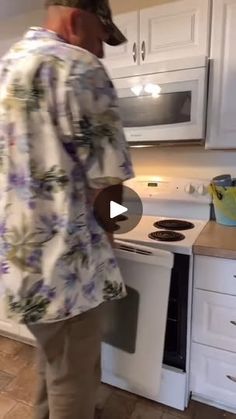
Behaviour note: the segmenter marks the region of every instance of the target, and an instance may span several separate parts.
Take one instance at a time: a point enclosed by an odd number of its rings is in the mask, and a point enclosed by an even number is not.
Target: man
[[[111,12],[106,0],[48,0],[45,28],[31,28],[20,42],[15,45],[2,59],[0,67],[0,185],[0,258],[1,288],[9,317],[27,325],[36,338],[41,351],[40,372],[40,383],[36,406],[36,419],[92,419],[94,415],[96,389],[100,381],[100,307],[104,301],[121,298],[125,295],[125,289],[108,236],[95,220],[91,202],[100,190],[112,184],[118,184],[134,175],[119,115],[117,99],[112,83],[98,59],[103,57],[103,41],[114,46],[124,42],[125,38],[112,21]]]

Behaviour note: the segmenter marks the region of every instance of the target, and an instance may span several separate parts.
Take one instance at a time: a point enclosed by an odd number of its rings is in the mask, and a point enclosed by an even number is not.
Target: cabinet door
[[[35,337],[34,337],[26,326],[22,325],[20,325],[19,329],[20,337],[24,339],[29,340],[33,342],[35,341]]]
[[[194,343],[192,346],[191,361],[191,386],[190,388],[194,395],[199,396],[212,401],[212,402],[224,404],[229,408],[236,409],[236,400],[235,396],[236,392],[236,354],[231,352],[223,351],[206,346]]]
[[[139,12],[132,12],[128,13],[115,16],[114,20],[116,24],[126,37],[128,42],[116,47],[105,45],[105,55],[104,64],[108,70],[123,67],[133,66],[138,64],[139,54]]]
[[[193,317],[193,341],[206,345],[212,346],[229,351],[236,352],[236,297],[234,296],[221,294],[199,290],[194,290]]]
[[[221,258],[211,257],[199,255],[194,257],[194,286],[196,289],[200,289],[208,291],[212,291],[216,293],[227,294],[236,296],[236,260],[225,259]],[[219,241],[219,247],[220,245],[220,239]]]
[[[235,50],[236,28],[236,0],[214,0],[213,17],[212,47],[211,52],[212,63],[211,67],[210,100],[209,105],[208,130],[206,146],[209,149],[218,149],[236,148],[236,127],[235,108],[236,86],[236,57]]]
[[[19,324],[16,323],[7,318],[6,313],[5,315],[4,304],[1,298],[0,303],[0,335],[2,331],[3,334],[12,335],[19,335]]]
[[[210,16],[210,0],[183,0],[175,2],[141,10],[140,15],[140,33],[141,55],[141,63],[148,62],[161,61],[198,56],[208,56],[209,50]]]

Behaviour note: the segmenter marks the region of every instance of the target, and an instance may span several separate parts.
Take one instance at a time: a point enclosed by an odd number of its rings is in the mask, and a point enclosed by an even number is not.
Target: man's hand
[[[111,192],[111,189],[107,188],[101,189],[91,189],[90,192],[90,197],[91,206],[94,206],[97,198],[100,193],[103,193],[103,198],[102,202],[98,203],[96,203],[96,208],[95,208],[97,216],[105,227],[104,228],[106,232],[108,239],[112,247],[115,247],[114,236],[112,229],[113,225],[113,220],[110,220],[109,215],[108,217],[107,211],[104,210],[105,204],[109,202],[114,201],[122,205],[123,190],[123,186],[121,182],[120,184],[116,185],[115,191],[115,195],[114,192],[114,188]],[[106,226],[107,226],[107,230],[106,230]]]

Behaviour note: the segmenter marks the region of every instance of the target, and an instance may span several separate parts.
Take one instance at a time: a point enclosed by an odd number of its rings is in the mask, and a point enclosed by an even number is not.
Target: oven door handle
[[[114,249],[116,257],[130,260],[135,261],[139,261],[143,263],[160,265],[168,268],[172,268],[174,264],[174,255],[170,252],[166,251],[156,248],[145,246],[135,242],[131,242],[125,241],[115,240],[115,247]]]

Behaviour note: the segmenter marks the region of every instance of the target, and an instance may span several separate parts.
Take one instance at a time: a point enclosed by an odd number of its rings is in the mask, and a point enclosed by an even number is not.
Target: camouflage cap
[[[86,10],[95,14],[100,18],[102,22],[106,27],[110,35],[106,43],[113,46],[117,46],[127,41],[126,37],[124,35],[114,23],[112,17],[112,12],[108,0],[46,0],[46,7],[58,5],[60,6],[76,8]]]

